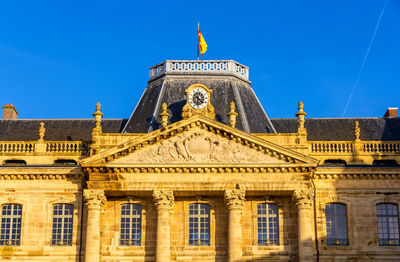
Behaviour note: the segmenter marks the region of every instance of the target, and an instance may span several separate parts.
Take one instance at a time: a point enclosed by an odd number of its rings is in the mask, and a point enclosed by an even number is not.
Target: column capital
[[[314,197],[314,193],[312,189],[295,189],[293,192],[293,200],[297,201],[296,202],[296,205],[298,209],[307,208],[311,208]]]
[[[235,189],[231,190],[226,190],[224,195],[226,204],[227,204],[229,210],[230,209],[242,209],[244,201],[245,201],[245,190],[240,188],[240,187],[238,184]]]
[[[84,198],[86,202],[86,207],[87,205],[88,209],[101,209],[101,207],[103,207],[106,201],[106,196],[105,198],[104,190],[94,189],[85,189],[83,193]]]
[[[174,198],[173,191],[167,190],[154,190],[153,193],[153,200],[157,209],[168,209],[171,211],[173,207],[174,203]]]

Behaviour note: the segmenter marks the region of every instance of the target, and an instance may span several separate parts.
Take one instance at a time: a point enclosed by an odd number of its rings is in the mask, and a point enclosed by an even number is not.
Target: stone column
[[[85,261],[88,262],[96,262],[100,261],[100,213],[102,206],[104,206],[106,199],[103,190],[85,189],[83,193],[87,208],[87,221],[86,238]]]
[[[314,194],[312,189],[296,189],[293,194],[293,198],[296,202],[298,213],[298,248],[299,262],[304,262],[313,261],[313,243],[312,214],[313,216],[312,210]]]
[[[157,227],[156,258],[156,262],[166,262],[170,261],[170,216],[174,203],[174,196],[172,191],[168,191],[160,190],[162,191],[155,190],[153,193],[153,198],[155,205],[157,209]]]
[[[242,226],[241,221],[242,213],[242,209],[245,198],[245,191],[241,189],[238,185],[236,189],[230,190],[225,190],[225,199],[229,212],[228,240],[228,261],[232,262],[235,261],[239,261],[242,257]]]

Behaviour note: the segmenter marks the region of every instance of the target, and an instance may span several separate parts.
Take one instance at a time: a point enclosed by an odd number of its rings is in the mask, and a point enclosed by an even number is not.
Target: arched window
[[[279,227],[278,210],[278,206],[273,204],[262,203],[257,205],[257,215],[258,245],[279,245]]]
[[[326,228],[326,237],[327,245],[339,246],[343,246],[348,245],[347,222],[347,216],[346,207],[344,204],[336,203],[325,204]]]
[[[73,224],[73,220],[74,206],[69,204],[57,204],[53,206],[53,217],[52,236],[51,245],[56,246],[71,246],[72,244]]]
[[[121,216],[120,239],[120,245],[125,246],[141,246],[141,226],[142,218],[141,219],[142,212],[142,208],[140,205],[132,204],[123,204],[121,207]]]
[[[384,246],[391,246],[400,245],[399,236],[399,216],[398,209],[397,205],[388,203],[378,204],[377,207],[378,229],[378,233],[379,245]]]
[[[20,246],[21,227],[22,205],[16,204],[8,204],[2,206],[1,219],[0,245],[5,246]]]
[[[189,207],[189,245],[210,245],[210,209],[209,205],[205,204],[190,204]]]

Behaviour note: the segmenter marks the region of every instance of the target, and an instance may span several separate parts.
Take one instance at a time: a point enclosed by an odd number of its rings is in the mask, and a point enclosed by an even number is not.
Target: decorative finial
[[[103,113],[101,113],[101,104],[98,102],[97,101],[96,108],[96,112],[92,114],[95,118],[95,128],[100,129],[101,129],[101,119],[103,115]]]
[[[305,120],[304,119],[307,114],[303,111],[304,107],[303,103],[301,100],[298,104],[298,110],[300,110],[296,113],[296,117],[298,117],[298,127],[299,129],[303,129],[304,127]]]
[[[167,105],[168,104],[164,103],[162,105],[162,112],[160,114],[161,119],[162,123],[162,127],[164,127],[168,125],[168,119],[170,116],[170,115],[167,111]]]
[[[360,132],[359,121],[355,121],[355,125],[353,131],[354,129],[355,141],[360,141]]]
[[[238,115],[239,114],[235,112],[235,103],[232,101],[230,104],[230,112],[228,114],[230,121],[229,119],[229,123],[231,127],[235,127],[236,122],[236,118]]]
[[[44,127],[44,122],[42,122],[40,123],[39,134],[39,139],[38,141],[42,142],[44,141],[44,137],[46,129]]]

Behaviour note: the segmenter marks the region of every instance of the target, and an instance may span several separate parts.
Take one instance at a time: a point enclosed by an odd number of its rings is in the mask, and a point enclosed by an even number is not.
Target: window
[[[344,246],[348,245],[347,222],[347,217],[346,206],[343,204],[335,203],[325,204],[326,228],[326,237],[327,245],[338,246]]]
[[[73,205],[65,204],[58,204],[53,206],[53,219],[52,236],[51,245],[58,246],[72,246],[73,221],[73,215],[74,209]]]
[[[279,245],[279,229],[278,210],[278,206],[273,204],[268,204],[264,203],[257,205],[257,215],[258,245]]]
[[[1,223],[0,245],[7,246],[20,246],[21,228],[22,206],[17,204],[2,205]]]
[[[141,245],[141,220],[142,208],[140,205],[132,204],[125,204],[121,206],[121,217],[120,240],[120,245],[125,246],[130,246]]]
[[[210,245],[210,207],[206,204],[190,204],[189,207],[189,245],[194,245],[198,246],[203,245]]]
[[[377,204],[378,231],[379,245],[384,246],[392,246],[399,245],[399,220],[398,209],[397,205],[393,204]]]

